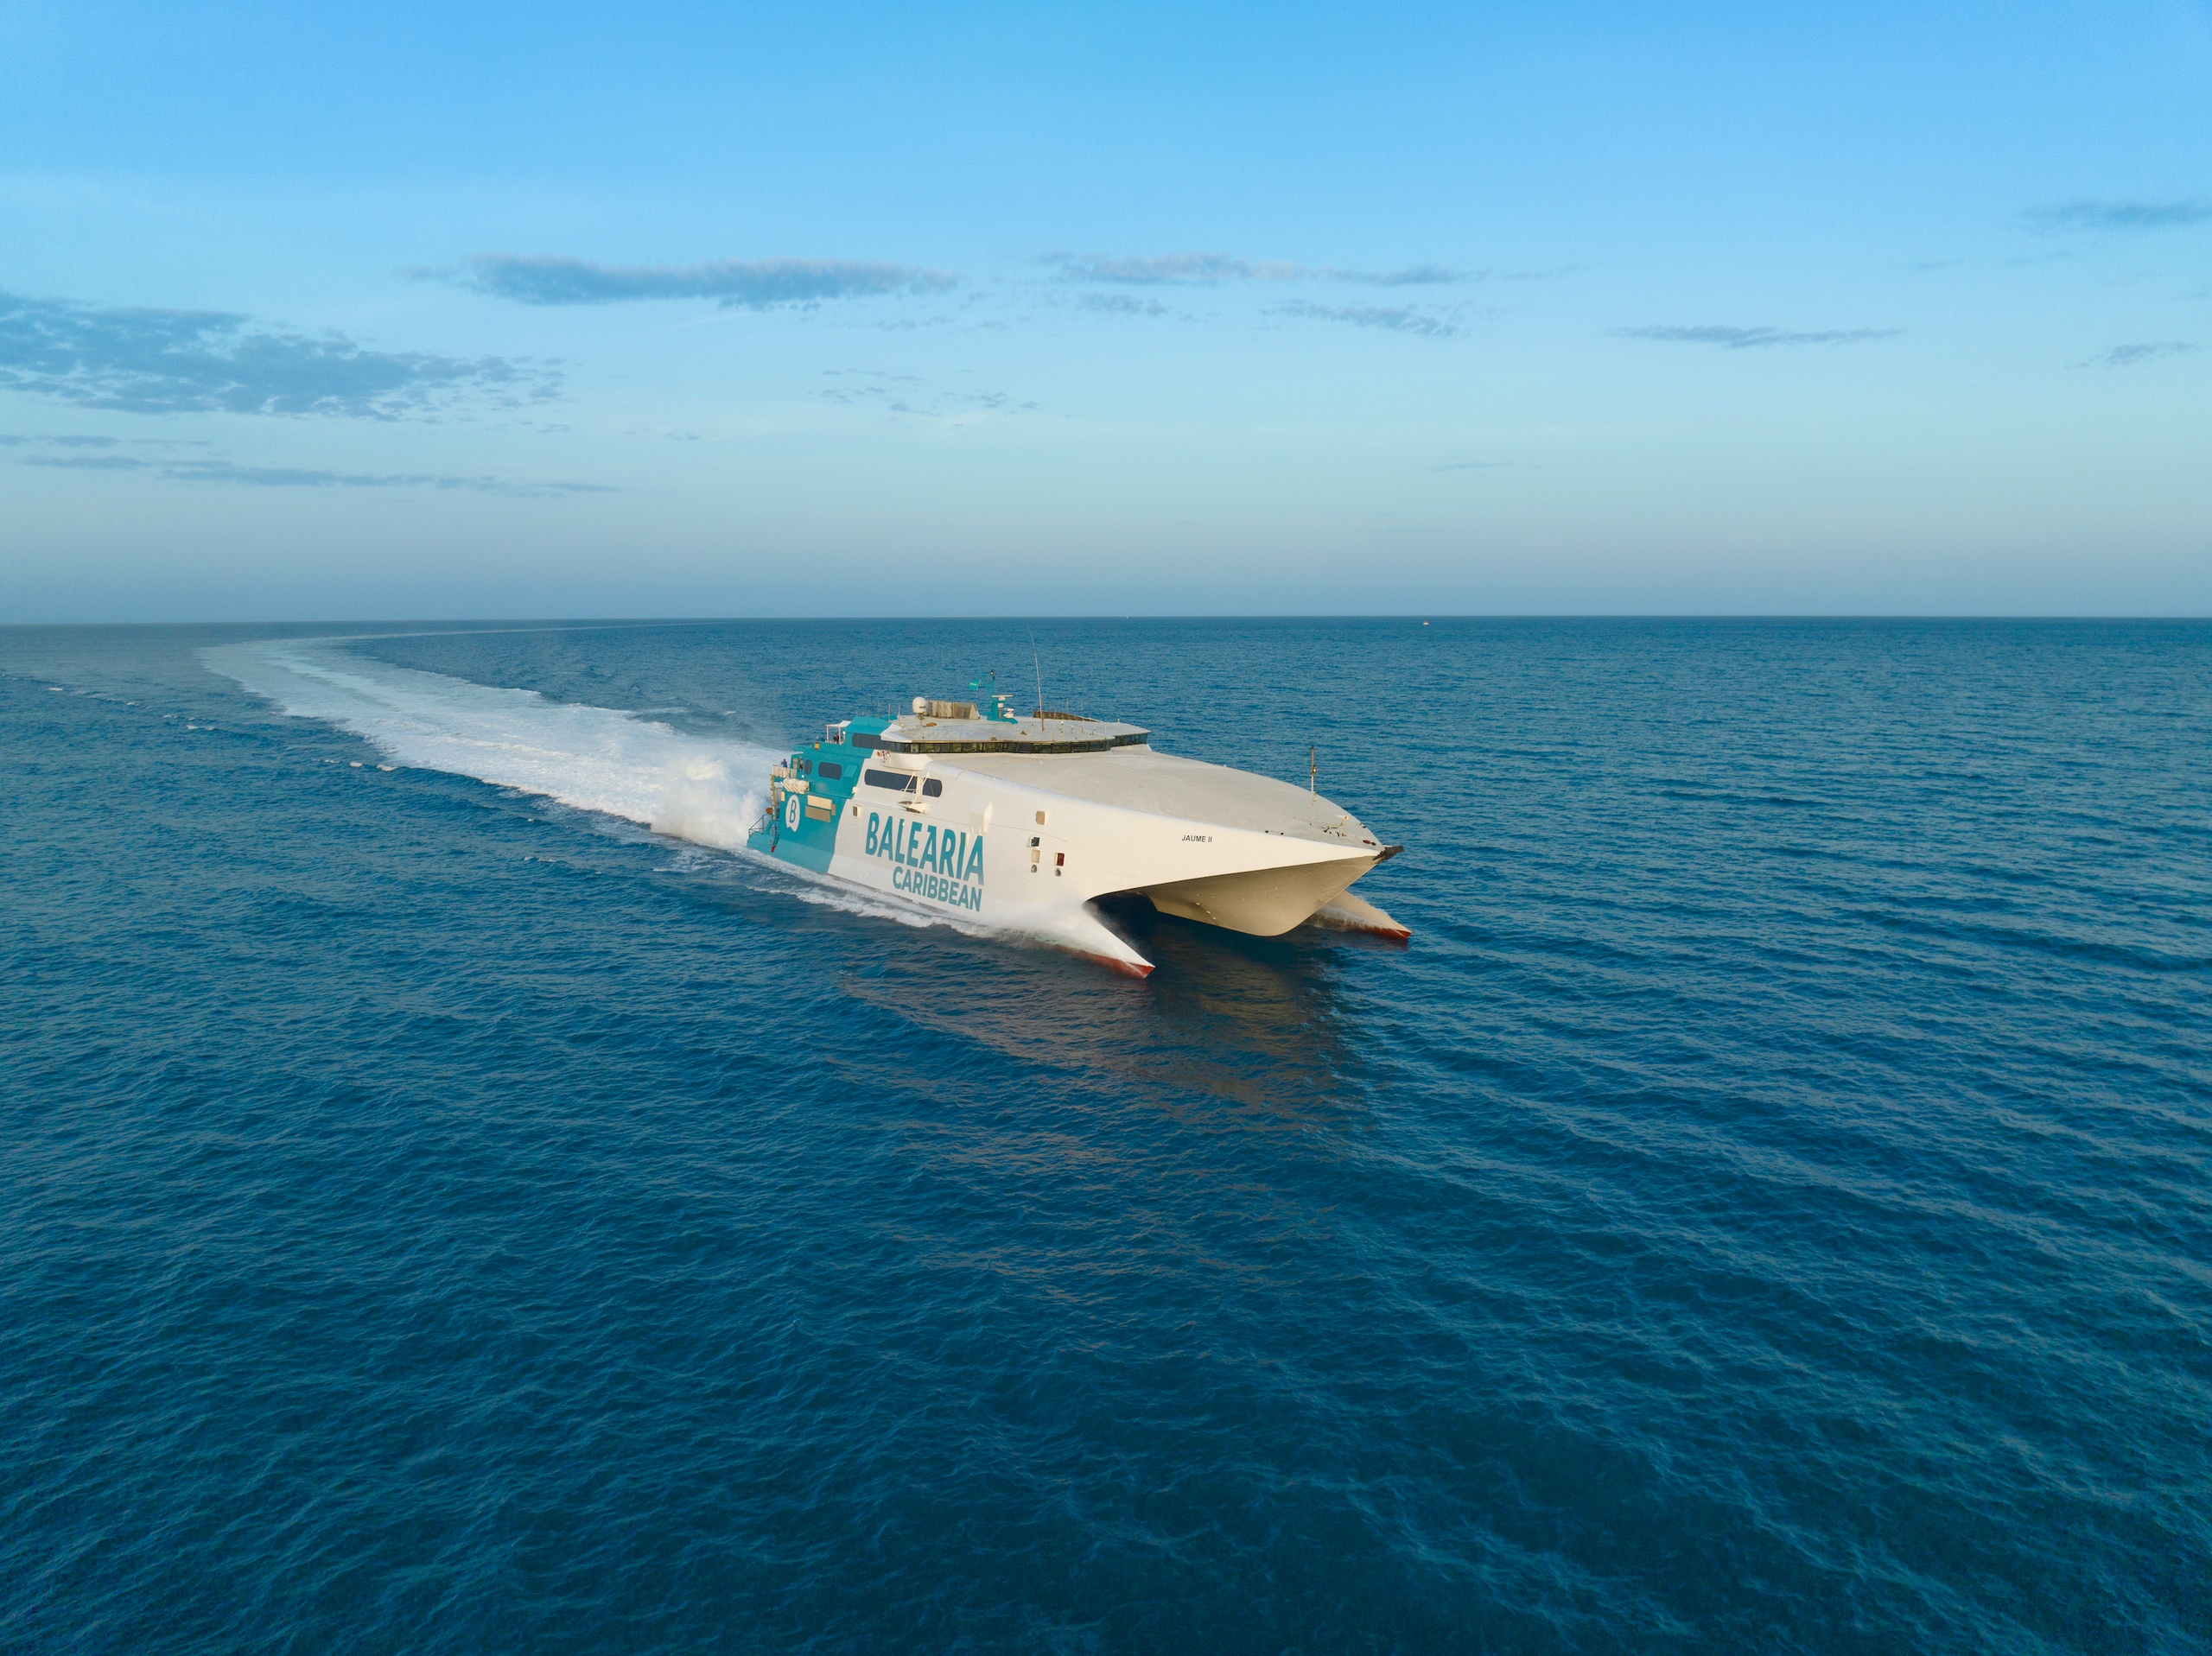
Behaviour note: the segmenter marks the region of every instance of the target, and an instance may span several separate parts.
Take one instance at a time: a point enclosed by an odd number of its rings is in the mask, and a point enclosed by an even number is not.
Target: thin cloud
[[[168,481],[222,484],[276,488],[408,489],[457,490],[524,498],[613,492],[608,485],[555,481],[519,481],[493,477],[435,473],[359,473],[323,469],[242,465],[222,460],[152,460],[124,454],[34,454],[21,463],[30,466],[63,470],[150,473]],[[23,439],[17,441],[60,441],[57,439]]]
[[[2193,199],[2164,202],[2082,200],[2031,209],[2024,215],[2031,224],[2048,230],[2137,231],[2183,227],[2212,221],[2212,200]]]
[[[1032,400],[1014,404],[1009,394],[1002,391],[958,391],[932,387],[917,375],[868,370],[823,370],[823,376],[845,382],[820,391],[822,398],[848,407],[879,407],[891,413],[945,420],[989,414],[1035,412],[1039,405]]]
[[[1312,267],[1287,262],[1256,262],[1216,253],[1194,252],[1161,256],[1047,255],[1039,262],[1058,268],[1065,280],[1124,285],[1217,285],[1230,282],[1338,282],[1389,287],[1453,284],[1482,279],[1488,272],[1459,270],[1439,265],[1417,266],[1395,271],[1373,272],[1333,267]]]
[[[611,267],[561,256],[480,255],[469,261],[467,285],[493,295],[533,306],[576,306],[678,299],[706,299],[727,308],[764,309],[778,306],[817,304],[825,301],[942,292],[958,280],[950,273],[894,263],[818,259],[776,258],[756,261],[717,261],[682,267]]]
[[[425,353],[375,352],[335,333],[310,336],[259,327],[245,314],[134,308],[100,308],[72,301],[0,293],[0,388],[54,397],[87,408],[139,414],[219,413],[335,416],[385,420],[426,417],[463,400],[482,400],[509,408],[558,396],[559,375],[550,365],[489,357],[465,360]]]
[[[1481,279],[1489,273],[1462,271],[1440,266],[1417,266],[1393,272],[1370,273],[1332,269],[1320,272],[1331,280],[1359,282],[1389,287],[1455,284]]]
[[[43,446],[48,447],[81,448],[149,447],[160,449],[187,448],[204,448],[214,446],[207,441],[137,437],[121,439],[111,436],[81,434],[0,434],[0,447]]]
[[[1190,253],[1154,257],[1047,255],[1042,262],[1058,267],[1066,279],[1128,285],[1211,285],[1227,282],[1294,279],[1301,273],[1300,267],[1290,264],[1255,263],[1219,254]]]
[[[423,488],[445,491],[455,490],[531,498],[615,492],[610,485],[557,481],[519,481],[491,477],[434,473],[360,473],[307,468],[241,466],[224,460],[179,461],[161,466],[163,476],[175,480],[283,488],[291,487],[358,489]]]
[[[1335,307],[1300,303],[1281,307],[1275,314],[1308,320],[1333,321],[1359,327],[1376,328],[1432,339],[1459,338],[1463,331],[1457,326],[1434,315],[1408,308],[1363,307]]]
[[[1786,346],[1854,344],[1899,337],[1902,328],[1796,331],[1761,327],[1656,325],[1613,330],[1618,336],[1653,341],[1709,345],[1732,351]]]
[[[2193,352],[2196,347],[2190,343],[2176,341],[2158,341],[2115,346],[2091,361],[2096,365],[2116,368],[2127,367]]]
[[[1098,313],[1115,315],[1157,317],[1169,314],[1166,307],[1155,301],[1143,301],[1129,295],[1116,294],[1084,294],[1076,301],[1081,308]]]
[[[0,449],[26,449],[34,444],[45,449],[213,449],[213,442],[191,442],[182,438],[98,438],[80,431],[52,431],[31,436],[18,430],[0,434]]]

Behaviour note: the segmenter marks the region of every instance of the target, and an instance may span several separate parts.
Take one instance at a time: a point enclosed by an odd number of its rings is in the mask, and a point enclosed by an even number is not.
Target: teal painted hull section
[[[835,853],[828,845],[809,845],[794,833],[771,839],[767,834],[753,834],[746,838],[746,850],[757,851],[811,873],[830,873],[830,860]]]
[[[865,760],[865,750],[843,744],[814,743],[793,751],[787,765],[798,779],[788,785],[772,788],[770,808],[760,829],[747,836],[747,847],[817,874],[828,874],[836,849],[838,829],[849,808]],[[830,813],[825,816],[806,809],[810,803],[827,803]]]

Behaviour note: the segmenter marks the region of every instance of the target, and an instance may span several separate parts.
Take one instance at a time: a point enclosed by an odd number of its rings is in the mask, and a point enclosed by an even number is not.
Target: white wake
[[[744,861],[776,869],[783,889],[803,900],[916,926],[943,925],[970,936],[992,935],[998,929],[745,853],[745,839],[764,808],[766,771],[784,755],[754,746],[684,734],[637,713],[551,701],[535,691],[501,688],[366,659],[346,651],[341,638],[264,641],[203,649],[203,663],[292,715],[328,723],[364,738],[396,764],[474,778],[639,823],[663,835],[741,854]],[[1022,934],[1110,958],[1128,947],[1083,910],[1047,915]]]
[[[361,736],[397,764],[463,776],[628,820],[664,834],[724,849],[740,849],[762,808],[766,770],[782,756],[753,746],[689,735],[630,712],[550,701],[534,691],[499,688],[363,659],[329,640],[281,640],[211,648],[201,652],[207,665],[295,716],[326,722]]]

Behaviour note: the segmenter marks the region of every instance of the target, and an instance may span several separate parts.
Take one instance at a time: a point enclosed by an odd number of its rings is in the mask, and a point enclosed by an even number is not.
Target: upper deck
[[[1009,711],[1002,696],[986,708],[971,702],[915,698],[912,710],[893,718],[859,718],[830,728],[854,746],[896,752],[961,754],[998,753],[1030,754],[1096,752],[1147,743],[1149,732],[1136,726],[1044,709],[1022,717]]]

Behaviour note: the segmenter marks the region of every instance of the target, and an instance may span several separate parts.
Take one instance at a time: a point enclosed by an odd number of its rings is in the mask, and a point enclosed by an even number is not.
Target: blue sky
[[[0,619],[1230,612],[2212,613],[2212,12],[2203,0],[2075,3],[1328,8],[139,7],[22,0],[0,11]]]

